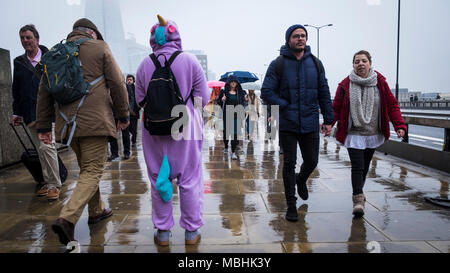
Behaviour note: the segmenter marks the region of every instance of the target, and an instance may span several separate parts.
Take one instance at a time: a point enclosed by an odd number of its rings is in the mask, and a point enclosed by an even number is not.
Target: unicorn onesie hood
[[[175,139],[171,136],[150,135],[142,123],[142,141],[144,156],[147,165],[148,175],[151,185],[152,219],[155,226],[161,230],[169,230],[174,224],[172,209],[172,182],[176,177],[179,190],[179,197],[181,210],[180,227],[190,231],[195,231],[203,225],[203,182],[201,156],[203,129],[203,122],[201,110],[209,100],[210,95],[202,68],[195,55],[183,52],[176,57],[171,66],[175,78],[180,90],[180,94],[186,102],[186,108],[189,118],[188,125],[183,128],[183,137]],[[175,22],[165,19],[158,15],[158,22],[151,29],[150,46],[160,62],[161,66],[165,66],[165,59],[169,60],[173,53],[177,51],[182,51],[182,43],[178,27]],[[146,57],[139,66],[136,75],[136,100],[141,106],[145,104],[145,99],[150,81],[155,70],[155,66],[150,57]],[[196,101],[201,101],[195,108],[192,99],[187,100],[191,92]]]

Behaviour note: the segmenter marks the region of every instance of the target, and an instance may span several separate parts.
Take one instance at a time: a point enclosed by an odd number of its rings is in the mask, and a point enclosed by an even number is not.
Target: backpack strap
[[[279,82],[281,82],[282,76],[283,78],[284,59],[283,55],[280,55],[276,58],[275,63],[275,72]]]
[[[169,59],[168,61],[168,65],[170,66],[178,55],[182,53],[182,51],[175,51]]]
[[[150,54],[149,56],[153,62],[156,68],[161,68],[161,65],[156,56],[154,53]]]
[[[74,41],[74,43],[78,46],[79,46],[86,41],[92,39],[90,38],[81,38],[79,39]]]
[[[320,76],[322,72],[322,68],[320,64],[320,60],[315,56],[312,53],[311,56],[315,64],[318,75],[318,89],[320,86]]]
[[[66,145],[69,146],[72,140],[76,127],[77,123],[76,122],[76,118],[79,110],[83,104],[86,97],[89,92],[88,91],[81,99],[78,105],[74,115],[70,121],[69,120],[65,114],[60,110],[61,108],[59,104],[58,105],[59,112],[61,116],[64,120],[65,124],[61,132],[61,140],[64,137],[69,126],[72,126],[72,128],[67,142]],[[104,78],[104,75],[102,75],[90,83],[87,91],[94,85]]]

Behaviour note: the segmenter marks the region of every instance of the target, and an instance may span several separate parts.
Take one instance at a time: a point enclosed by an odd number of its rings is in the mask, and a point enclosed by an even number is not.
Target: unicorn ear
[[[156,29],[156,25],[154,25],[151,29],[150,33],[151,31],[151,34],[154,34]]]
[[[176,30],[176,28],[172,25],[171,24],[168,28],[169,33],[174,33]]]
[[[157,15],[160,26],[165,26],[167,25],[167,21],[161,16],[159,14]]]

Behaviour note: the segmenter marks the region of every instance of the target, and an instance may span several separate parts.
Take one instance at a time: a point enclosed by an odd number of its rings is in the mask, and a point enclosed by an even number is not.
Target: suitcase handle
[[[12,128],[14,131],[19,140],[23,147],[26,153],[30,156],[30,152],[29,154],[28,150],[14,126],[13,127],[12,123],[9,123]],[[37,153],[37,149],[35,145],[30,136],[28,131],[23,123],[21,123],[22,126],[29,139],[29,140],[36,151]]]

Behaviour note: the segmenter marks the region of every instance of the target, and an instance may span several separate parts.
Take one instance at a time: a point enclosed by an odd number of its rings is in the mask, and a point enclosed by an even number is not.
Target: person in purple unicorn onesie
[[[171,184],[167,183],[170,188],[170,196],[165,198],[158,188],[159,174],[167,171],[168,182],[176,178],[179,189],[180,206],[181,210],[180,226],[185,229],[185,244],[197,244],[201,237],[199,229],[203,224],[203,182],[201,154],[203,131],[203,120],[201,110],[208,102],[210,95],[202,68],[194,55],[184,52],[177,56],[170,67],[173,72],[181,94],[186,103],[186,108],[189,118],[187,126],[183,126],[183,138],[179,140],[170,135],[166,136],[152,135],[142,126],[142,140],[144,155],[151,184],[152,218],[156,230],[154,236],[155,243],[159,245],[169,245],[170,230],[174,225],[172,205]],[[182,43],[176,23],[170,20],[165,20],[158,14],[159,22],[152,27],[151,32],[150,44],[161,65],[164,66],[164,55],[168,60],[175,51],[182,51]],[[146,57],[137,69],[135,90],[136,100],[140,105],[144,106],[146,93],[155,68],[154,64],[150,57]],[[196,102],[201,99],[201,103],[194,105],[193,100],[189,99],[191,89]]]

